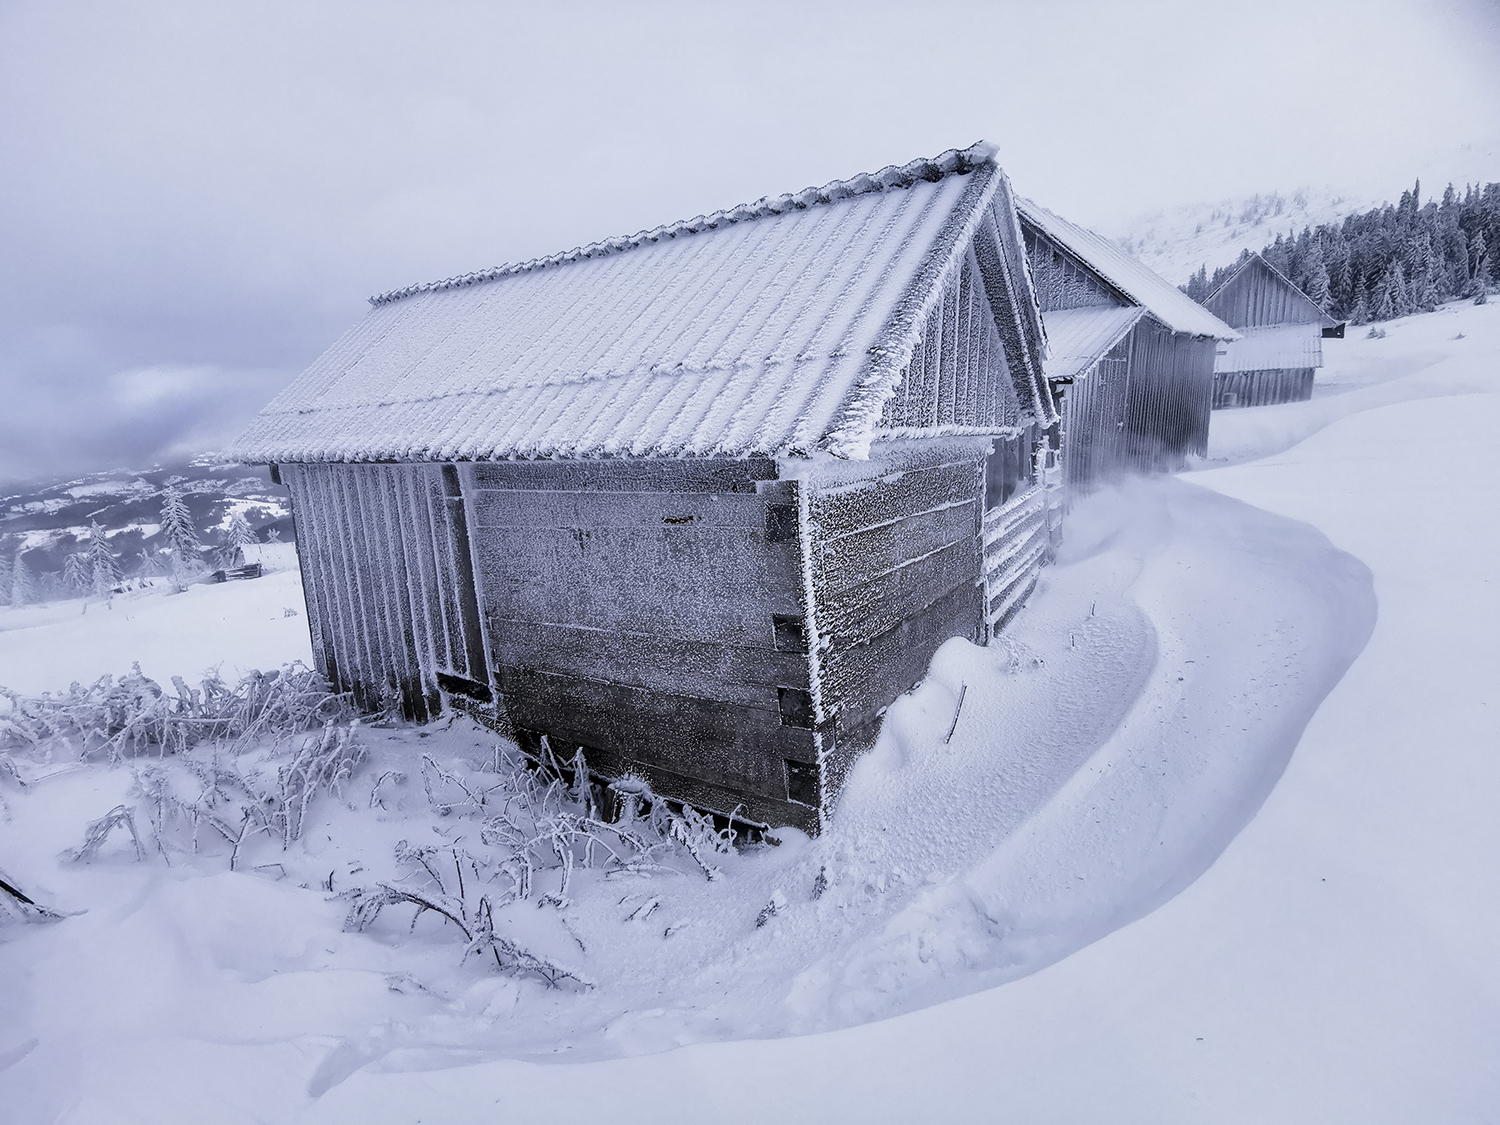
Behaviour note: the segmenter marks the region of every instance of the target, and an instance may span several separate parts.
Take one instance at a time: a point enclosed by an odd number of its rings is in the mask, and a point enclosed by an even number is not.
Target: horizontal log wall
[[[1278,369],[1216,374],[1213,383],[1213,409],[1268,405],[1309,400],[1312,396],[1316,369],[1310,367],[1297,369]]]
[[[823,783],[826,800],[832,800],[854,760],[874,743],[883,709],[923,678],[935,649],[952,636],[982,639],[980,528],[984,459],[988,440],[872,451],[869,477],[858,481],[824,482],[809,493],[809,541],[814,544],[811,574],[819,652],[820,701],[825,722],[832,725],[824,744]]]
[[[641,773],[662,795],[753,821],[817,829],[818,808],[790,800],[788,762],[814,768],[816,756],[806,644],[796,482],[779,482],[771,460],[698,460],[480,463],[469,467],[469,506],[484,614],[507,715],[523,740],[546,736],[559,754],[582,747],[592,766],[604,774]]]

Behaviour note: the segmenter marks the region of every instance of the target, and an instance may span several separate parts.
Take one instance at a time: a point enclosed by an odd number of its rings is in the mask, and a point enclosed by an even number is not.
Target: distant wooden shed
[[[372,706],[388,700],[419,721],[458,701],[536,750],[543,736],[563,758],[580,748],[600,775],[643,774],[659,794],[748,821],[818,830],[857,755],[873,743],[884,708],[921,678],[936,647],[954,635],[984,642],[1025,597],[1050,549],[1057,496],[1036,473],[1057,415],[1043,377],[1044,337],[1009,185],[988,145],[981,145],[545,258],[392,292],[257,417],[235,451],[245,461],[272,464],[292,495],[315,660],[331,681]]]
[[[1083,488],[1125,472],[1176,471],[1189,455],[1206,455],[1215,353],[1222,342],[1238,339],[1237,332],[1112,242],[1024,198],[1018,208],[1034,282],[1050,344],[1046,376],[1062,397],[1061,455],[1069,486]]]
[[[1205,307],[1241,332],[1243,338],[1226,343],[1218,352],[1215,367],[1213,408],[1254,406],[1306,400],[1311,398],[1316,369],[1322,365],[1322,338],[1343,335],[1343,325],[1324,312],[1322,308],[1259,254],[1253,254],[1204,301]]]

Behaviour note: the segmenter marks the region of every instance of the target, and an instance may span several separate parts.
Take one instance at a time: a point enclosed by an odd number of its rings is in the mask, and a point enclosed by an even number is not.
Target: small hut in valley
[[[1030,264],[1050,346],[1045,375],[1062,396],[1062,458],[1069,486],[1084,487],[1120,472],[1175,471],[1189,454],[1206,454],[1215,354],[1221,341],[1237,339],[1238,333],[1110,241],[1026,199],[1017,202]]]
[[[535,750],[544,736],[562,757],[580,748],[600,775],[641,773],[659,794],[745,820],[818,830],[853,759],[873,742],[883,709],[922,677],[933,651],[952,635],[986,641],[1029,590],[1048,552],[1057,503],[1033,470],[1058,417],[1043,375],[1044,337],[1009,184],[984,144],[544,258],[392,292],[260,414],[237,445],[241,460],[271,464],[292,495],[316,662],[332,682],[370,704],[391,701],[416,720],[461,701]]]
[[[1266,405],[1311,399],[1316,369],[1322,365],[1322,338],[1342,336],[1344,327],[1259,254],[1253,254],[1204,301],[1205,307],[1242,333],[1242,338],[1229,342],[1219,352],[1215,366],[1213,408]]]

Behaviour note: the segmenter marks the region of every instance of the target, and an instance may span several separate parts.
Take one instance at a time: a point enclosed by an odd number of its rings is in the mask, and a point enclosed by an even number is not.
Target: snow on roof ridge
[[[1049,238],[1075,256],[1125,298],[1147,308],[1155,318],[1173,331],[1225,340],[1239,339],[1239,333],[1143,263],[1133,257],[1112,241],[1059,215],[1028,198],[1016,197],[1016,207],[1019,215],[1043,231]]]
[[[1340,322],[1334,319],[1324,308],[1271,263],[1259,252],[1251,252],[1249,257],[1233,269],[1220,285],[1204,298],[1203,303],[1205,307],[1247,269],[1257,261],[1298,295],[1308,301],[1322,316],[1327,327],[1334,327]]]
[[[892,164],[873,173],[860,173],[848,179],[832,181],[820,188],[813,187],[736,206],[624,236],[608,238],[563,252],[514,264],[506,264],[434,282],[415,284],[369,297],[370,306],[378,307],[421,293],[461,288],[508,276],[636,248],[642,244],[718,228],[730,224],[894,188],[907,188],[918,182],[935,182],[953,174],[966,174],[995,157],[999,146],[981,139],[962,150],[950,149],[930,159],[918,158],[898,167]]]

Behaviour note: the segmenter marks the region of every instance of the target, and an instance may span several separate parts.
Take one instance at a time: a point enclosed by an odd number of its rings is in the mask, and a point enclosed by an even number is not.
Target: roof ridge
[[[1247,269],[1257,261],[1294,292],[1313,306],[1330,326],[1339,323],[1331,314],[1258,251],[1252,251],[1249,258],[1242,262],[1225,278],[1223,282],[1204,298],[1203,304],[1207,308],[1207,302],[1215,298]]]
[[[369,297],[369,303],[376,308],[421,293],[461,288],[507,276],[632,249],[643,244],[717,228],[726,225],[894,188],[908,188],[918,182],[935,182],[953,174],[965,174],[993,159],[999,147],[982,139],[964,149],[950,149],[932,158],[918,158],[898,167],[891,165],[872,173],[860,173],[847,179],[759,200],[628,235],[604,239],[571,250],[518,263],[506,264],[433,282],[415,284]]]

